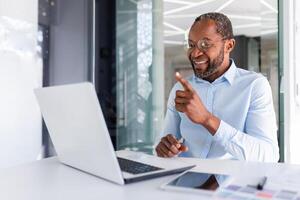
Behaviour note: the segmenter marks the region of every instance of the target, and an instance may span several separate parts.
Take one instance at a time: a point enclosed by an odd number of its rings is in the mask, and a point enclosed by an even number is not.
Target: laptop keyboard
[[[134,161],[118,157],[118,161],[122,171],[124,171],[133,174],[137,174],[149,172],[160,170],[162,169],[154,166],[149,165]]]

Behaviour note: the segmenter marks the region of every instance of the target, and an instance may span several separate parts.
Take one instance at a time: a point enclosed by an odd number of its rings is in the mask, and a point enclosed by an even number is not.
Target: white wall
[[[42,80],[42,60],[36,55],[37,23],[38,0],[28,0],[24,1],[16,0],[0,0],[0,95],[0,168],[12,166],[18,164],[35,160],[41,155],[42,144],[41,135],[41,116],[33,92],[33,88],[40,87]]]

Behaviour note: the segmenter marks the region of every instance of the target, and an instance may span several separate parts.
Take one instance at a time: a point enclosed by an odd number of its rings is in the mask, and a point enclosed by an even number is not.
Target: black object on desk
[[[265,175],[259,182],[256,187],[258,191],[259,190],[263,190],[265,183],[266,185],[267,178]]]

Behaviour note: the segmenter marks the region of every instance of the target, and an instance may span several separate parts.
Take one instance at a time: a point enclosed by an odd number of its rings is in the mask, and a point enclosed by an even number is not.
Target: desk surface
[[[171,199],[175,200],[190,199],[206,199],[205,197],[201,198],[198,194],[192,194],[177,192],[164,191],[158,188],[161,184],[165,183],[176,175],[154,179],[122,186],[117,185],[88,174],[84,173],[72,168],[59,163],[57,157],[53,157],[28,164],[22,165],[16,167],[0,170],[0,199],[7,200],[17,200],[21,199],[36,200],[47,199],[51,200],[60,199],[84,200],[89,199],[93,200],[110,199],[119,200],[128,199],[132,200],[139,199]],[[256,175],[276,174],[286,170],[300,170],[300,166],[277,163],[267,163],[245,162],[226,160],[205,160],[190,158],[177,158],[197,165],[197,170],[207,172],[233,174],[252,173]]]

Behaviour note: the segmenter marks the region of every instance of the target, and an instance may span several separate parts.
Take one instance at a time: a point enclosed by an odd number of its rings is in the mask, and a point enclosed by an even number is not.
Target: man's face
[[[191,28],[189,35],[189,48],[187,53],[195,74],[199,78],[204,79],[208,78],[208,80],[211,75],[215,74],[222,65],[224,60],[224,41],[220,34],[217,33],[214,21],[210,20],[204,20],[195,23]]]

